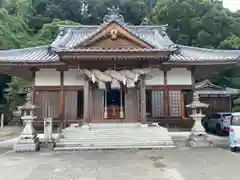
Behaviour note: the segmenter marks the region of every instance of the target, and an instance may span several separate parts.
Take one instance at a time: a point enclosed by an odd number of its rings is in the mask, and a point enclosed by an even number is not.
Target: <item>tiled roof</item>
[[[222,50],[210,49],[194,47],[179,45],[179,53],[173,54],[171,56],[170,61],[180,61],[178,62],[185,61],[190,61],[194,62],[205,61],[227,61],[240,59],[240,50]]]
[[[102,26],[88,26],[81,25],[77,26],[60,26],[60,31],[57,38],[56,39],[52,44],[51,46],[55,49],[60,48],[72,49],[77,45],[82,43],[99,31],[104,27]],[[171,50],[171,46],[175,43],[172,42],[168,36],[165,31],[167,26],[163,25],[165,26],[128,26],[124,27],[134,35],[140,39],[155,47],[156,49],[163,50]]]
[[[218,86],[214,84],[208,79],[205,80],[197,83],[195,85],[196,90],[197,89],[202,89],[210,87],[212,88],[219,89],[225,89],[222,87]]]
[[[21,49],[5,50],[1,50],[0,53],[0,62],[40,62],[44,62],[51,61],[49,62],[57,61],[59,60],[58,55],[54,53],[50,53],[49,48],[49,46],[38,46],[40,47],[27,48]]]
[[[217,50],[200,48],[184,46],[179,45],[179,53],[172,54],[169,61],[165,63],[189,63],[194,62],[198,64],[209,62],[215,63],[222,62],[230,63],[231,62],[235,62],[240,60],[240,50]],[[0,51],[0,63],[6,63],[8,62],[13,63],[18,63],[25,62],[29,63],[34,62],[34,63],[55,62],[59,62],[59,58],[57,54],[51,51],[50,45],[45,45],[47,46],[42,46],[30,48],[18,49],[8,50],[4,50]],[[79,52],[118,52],[154,52],[159,51],[156,49],[124,49],[126,48],[118,49],[106,49],[96,48],[94,49],[78,49]],[[64,48],[59,48],[60,51],[66,49]],[[74,48],[70,51],[74,52]]]
[[[152,26],[136,26],[125,23],[123,18],[118,12],[117,14],[115,9],[105,16],[102,24],[98,26],[74,25],[63,25],[59,27],[60,30],[58,35],[51,45],[42,46],[30,48],[12,50],[0,51],[0,64],[13,63],[50,63],[48,62],[58,63],[60,62],[59,58],[58,53],[67,51],[70,52],[107,52],[147,52],[166,51],[170,52],[170,59],[163,63],[177,63],[181,64],[188,63],[202,64],[211,62],[212,63],[236,63],[236,61],[240,60],[240,50],[232,51],[228,50],[217,50],[177,45],[172,42],[166,32],[166,25]],[[74,48],[88,39],[112,22],[116,22],[117,23],[139,39],[153,46],[154,47],[150,49],[130,48],[112,48],[106,49],[96,48],[92,49],[81,47],[83,48]]]
[[[240,90],[238,89],[229,88],[225,88],[220,86],[218,86],[212,83],[210,80],[206,79],[206,80],[196,83],[195,86],[196,91],[201,95],[214,95],[219,94],[224,95],[239,94],[240,92]]]

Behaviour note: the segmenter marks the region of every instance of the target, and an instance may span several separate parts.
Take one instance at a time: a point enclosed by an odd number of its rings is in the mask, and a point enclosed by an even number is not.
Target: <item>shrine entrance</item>
[[[105,106],[104,118],[107,119],[119,119],[119,120],[124,118],[124,110],[125,102],[124,98],[125,96],[124,92],[120,89],[107,89],[105,93],[105,102],[104,106]]]

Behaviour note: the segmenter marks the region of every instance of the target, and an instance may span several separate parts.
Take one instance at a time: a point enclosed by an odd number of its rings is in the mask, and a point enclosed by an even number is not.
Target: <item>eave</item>
[[[139,60],[168,60],[171,54],[167,51],[155,49],[128,49],[124,48],[122,49],[69,49],[57,49],[55,52],[59,55],[60,59],[69,60],[75,59],[76,60],[124,60],[132,59]]]

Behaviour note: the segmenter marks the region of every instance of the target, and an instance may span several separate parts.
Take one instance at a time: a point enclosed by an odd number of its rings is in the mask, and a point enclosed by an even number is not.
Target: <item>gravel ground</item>
[[[0,155],[1,180],[75,180],[120,180],[124,179],[143,180],[200,180],[240,180],[240,173],[239,169],[240,163],[240,153],[233,153],[226,149],[218,148],[201,148],[197,149],[187,148],[179,148],[181,145],[177,149],[171,150],[145,150],[139,151],[135,150],[101,151],[64,152],[45,152],[43,151],[35,153],[15,153],[11,152]]]

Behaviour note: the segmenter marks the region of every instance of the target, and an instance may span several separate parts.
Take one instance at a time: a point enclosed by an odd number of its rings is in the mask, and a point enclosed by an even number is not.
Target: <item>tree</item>
[[[240,36],[240,25],[234,17],[229,15],[229,12],[224,8],[220,2],[212,0],[162,0],[158,2],[149,18],[149,23],[156,24],[167,24],[170,26],[168,28],[169,34],[175,43],[201,47],[208,47],[217,48],[221,42],[233,35]]]
[[[237,35],[233,35],[223,41],[221,43],[220,41],[219,48],[224,49],[240,49],[240,37],[235,36]]]
[[[16,77],[12,77],[10,82],[8,84],[7,82],[8,88],[6,89],[6,93],[4,96],[6,102],[5,105],[6,105],[5,112],[5,117],[7,118],[7,122],[8,121],[12,119],[13,112],[17,110],[17,107],[23,105],[25,102],[25,88],[30,86],[30,83],[20,78]]]

